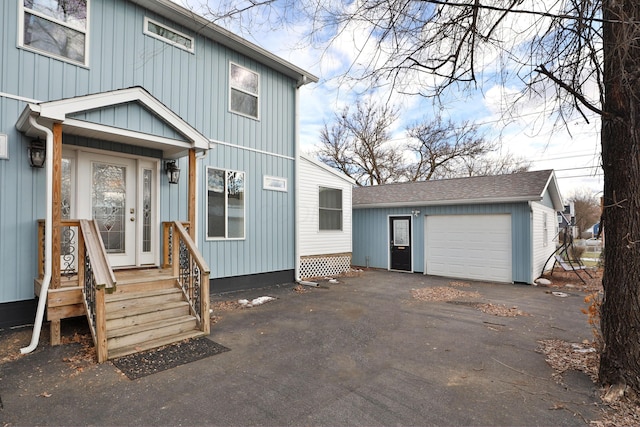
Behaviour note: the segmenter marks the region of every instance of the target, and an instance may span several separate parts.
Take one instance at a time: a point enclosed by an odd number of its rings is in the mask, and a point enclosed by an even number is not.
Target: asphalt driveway
[[[552,378],[553,371],[538,350],[538,340],[555,339],[578,343],[593,337],[582,311],[584,294],[576,290],[561,298],[540,287],[472,282],[461,290],[478,294],[455,302],[420,301],[412,297],[411,290],[449,286],[450,280],[414,274],[368,271],[357,277],[340,279],[338,284],[323,283],[320,288],[305,288],[306,292],[295,292],[292,285],[214,296],[214,302],[269,295],[277,300],[252,308],[215,312],[221,318],[212,328],[210,339],[231,349],[227,352],[132,381],[123,376],[111,362],[70,370],[68,357],[78,350],[68,345],[53,348],[41,345],[35,353],[0,365],[0,426],[27,425],[444,425],[585,425],[598,417],[598,390],[584,373],[566,373],[562,385]],[[488,303],[516,308],[526,315],[504,318],[477,310],[474,303]]]

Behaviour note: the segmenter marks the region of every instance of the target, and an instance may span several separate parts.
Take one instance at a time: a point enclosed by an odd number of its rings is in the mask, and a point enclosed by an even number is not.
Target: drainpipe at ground
[[[42,132],[46,135],[46,152],[47,154],[45,163],[46,177],[46,204],[45,227],[45,257],[44,276],[39,297],[32,336],[29,346],[20,349],[22,355],[32,352],[38,345],[46,304],[49,286],[51,281],[52,273],[52,210],[53,192],[52,188],[53,182],[53,132],[48,128],[39,124],[33,116],[29,116],[29,122],[32,127]]]

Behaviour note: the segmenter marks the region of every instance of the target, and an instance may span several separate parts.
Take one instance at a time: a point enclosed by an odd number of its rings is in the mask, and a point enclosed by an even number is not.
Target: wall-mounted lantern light
[[[180,168],[176,165],[176,161],[170,161],[165,164],[165,168],[169,183],[172,184],[178,184],[179,180],[180,172]]]
[[[36,140],[32,140],[28,149],[29,160],[31,167],[38,168],[43,168],[45,163],[46,157],[46,150],[45,145],[39,138]]]

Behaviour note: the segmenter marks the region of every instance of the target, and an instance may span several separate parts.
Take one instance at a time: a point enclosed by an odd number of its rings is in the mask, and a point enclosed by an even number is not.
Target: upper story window
[[[19,42],[21,46],[34,49],[48,54],[85,65],[87,64],[87,48],[88,4],[90,0],[22,0],[22,7],[23,18]]]
[[[342,230],[342,190],[323,187],[319,187],[319,230]]]
[[[233,63],[230,63],[230,110],[235,113],[250,117],[255,119],[259,119],[259,74]]]
[[[194,39],[167,26],[146,17],[144,19],[144,33],[150,36],[163,41],[177,47],[193,53],[194,51]]]

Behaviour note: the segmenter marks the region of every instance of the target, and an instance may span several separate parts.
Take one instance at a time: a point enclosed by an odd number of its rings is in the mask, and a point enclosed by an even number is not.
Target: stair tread
[[[107,338],[107,348],[110,351],[129,346],[137,346],[141,343],[175,335],[199,330],[195,316],[178,322],[169,323],[158,325],[154,328],[132,331],[128,334]]]
[[[183,340],[205,336],[204,332],[197,330],[188,331],[170,336],[146,341],[135,344],[114,349],[109,349],[108,356],[109,359],[113,359],[134,353],[136,353],[147,350],[182,341]]]
[[[184,315],[183,316],[143,323],[136,325],[109,329],[107,332],[107,339],[123,336],[150,330],[158,329],[167,326],[171,326],[179,323],[192,321],[196,319],[193,315]]]
[[[153,304],[135,307],[120,309],[108,310],[106,314],[106,321],[110,320],[133,316],[148,313],[161,311],[182,306],[187,306],[190,304],[186,301],[182,300],[180,301],[172,301],[159,304]]]
[[[170,288],[164,288],[156,289],[151,291],[135,292],[129,292],[113,294],[106,295],[106,301],[107,303],[120,301],[133,299],[153,297],[154,296],[169,295],[182,292],[180,288],[176,287]]]

